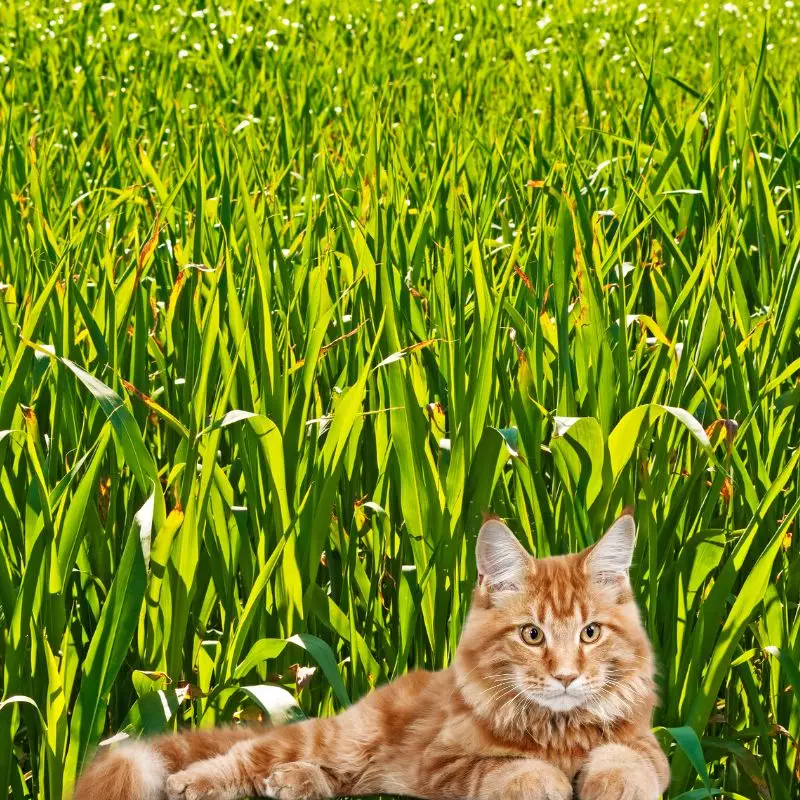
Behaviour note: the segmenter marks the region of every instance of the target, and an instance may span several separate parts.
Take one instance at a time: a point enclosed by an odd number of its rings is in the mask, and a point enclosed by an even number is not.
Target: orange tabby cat
[[[493,518],[482,526],[477,545],[478,584],[453,666],[439,673],[413,672],[374,692],[335,718],[311,720],[274,729],[230,729],[194,732],[133,743],[98,758],[78,783],[75,800],[226,800],[254,796],[291,800],[328,798],[344,795],[394,794],[433,799],[503,800],[569,800],[575,789],[580,800],[656,800],[669,784],[669,765],[649,727],[655,700],[651,649],[627,578],[636,535],[633,519],[626,512],[595,546],[579,554],[536,560],[530,557],[507,527]]]

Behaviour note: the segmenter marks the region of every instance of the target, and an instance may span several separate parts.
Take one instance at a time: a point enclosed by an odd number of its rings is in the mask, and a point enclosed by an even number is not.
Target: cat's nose
[[[553,677],[561,683],[565,689],[569,687],[579,676],[578,673],[563,673],[555,674]]]

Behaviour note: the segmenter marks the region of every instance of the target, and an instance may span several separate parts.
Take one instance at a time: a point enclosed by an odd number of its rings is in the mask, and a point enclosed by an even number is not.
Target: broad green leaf
[[[90,643],[82,671],[80,689],[70,725],[70,742],[65,771],[65,782],[69,786],[81,771],[91,743],[97,740],[104,727],[108,696],[126,657],[134,634],[145,590],[146,576],[145,563],[140,540],[141,529],[146,525],[151,525],[155,502],[152,493],[141,512],[134,518],[116,574],[104,604],[98,624]]]

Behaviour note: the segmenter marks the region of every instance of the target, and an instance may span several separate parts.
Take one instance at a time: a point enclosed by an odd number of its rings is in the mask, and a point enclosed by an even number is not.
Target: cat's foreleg
[[[194,763],[185,770],[167,778],[167,800],[235,800],[252,796],[270,798],[274,800],[320,800],[336,797],[349,788],[336,775],[317,764],[305,760],[285,761],[275,741],[277,737],[273,735],[235,746],[226,754]]]
[[[234,746],[228,753],[196,762],[186,769],[169,776],[166,783],[166,792],[168,800],[224,800],[235,800],[257,794],[254,781],[258,777],[253,774],[248,757],[250,743]]]
[[[167,783],[168,800],[236,800],[250,796],[266,797],[275,800],[324,800],[351,793],[395,793],[399,786],[394,778],[384,785],[377,768],[369,785],[348,785],[331,772],[314,763],[303,761],[269,764],[252,758],[258,742],[238,744],[227,754],[196,763],[184,771],[171,776]],[[563,771],[541,760],[521,758],[464,757],[451,759],[432,765],[431,772],[408,784],[414,795],[432,800],[504,800],[510,797],[520,800],[572,800],[572,784]]]

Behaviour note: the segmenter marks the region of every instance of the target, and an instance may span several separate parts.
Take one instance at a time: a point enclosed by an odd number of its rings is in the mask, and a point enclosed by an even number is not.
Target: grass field
[[[472,551],[482,512],[500,513],[536,554],[558,553],[588,545],[625,505],[634,505],[640,531],[633,580],[661,664],[658,726],[673,765],[672,797],[797,798],[800,790],[800,561],[796,536],[800,497],[800,79],[800,6],[774,2],[768,18],[757,4],[558,2],[243,2],[179,4],[176,0],[63,3],[5,0],[0,9],[0,780],[14,798],[65,799],[86,756],[104,738],[242,718],[328,714],[410,667],[443,668],[452,658],[475,576]]]

